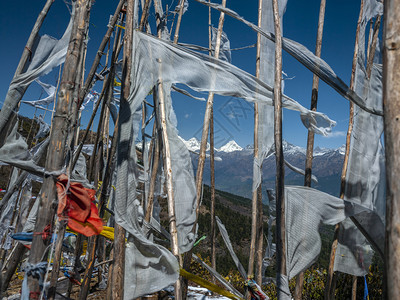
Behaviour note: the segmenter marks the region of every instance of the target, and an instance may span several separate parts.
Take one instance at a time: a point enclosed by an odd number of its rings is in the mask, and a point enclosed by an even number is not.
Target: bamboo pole
[[[76,87],[73,83],[76,81],[76,70],[79,64],[82,45],[85,38],[84,29],[85,21],[89,19],[91,2],[90,0],[76,0],[74,22],[71,34],[71,38],[67,53],[62,77],[60,86],[59,97],[55,114],[53,119],[48,154],[47,152],[46,167],[46,171],[53,171],[60,170],[64,164],[66,142],[72,117],[71,113],[73,104],[72,99],[73,94]],[[55,180],[51,177],[45,177],[42,188],[41,199],[35,228],[35,232],[43,232],[46,225],[51,224],[55,211],[54,199],[56,198]],[[33,237],[31,252],[29,258],[29,262],[33,264],[40,262],[47,245],[48,241],[44,241],[40,234]],[[28,282],[30,291],[34,293],[38,291],[38,285],[37,280],[29,275]]]
[[[340,226],[338,223],[335,227],[334,237],[331,249],[330,260],[327,277],[327,280],[325,288],[325,299],[329,300],[334,299],[335,285],[336,280],[334,277],[334,271],[333,269],[336,252],[338,241],[338,237]],[[354,111],[354,107],[353,103],[350,103],[349,124],[347,133],[346,138],[346,147],[344,160],[341,177],[340,198],[343,199],[345,190],[346,176],[349,156],[350,146],[350,139],[353,127]],[[357,63],[357,56],[359,44],[358,38],[361,24],[364,4],[364,0],[361,0],[360,10],[359,17],[357,24],[355,44],[352,65],[352,69],[350,83],[350,89],[354,91],[355,76],[355,72]]]
[[[285,222],[285,211],[284,188],[284,163],[282,141],[282,107],[281,90],[282,68],[282,40],[278,4],[278,0],[273,0],[273,10],[275,30],[275,71],[274,94],[274,127],[276,162],[276,208],[277,248],[277,275],[278,299],[282,293],[280,289],[282,285],[281,276],[287,276],[286,265],[286,245]]]
[[[386,227],[385,256],[385,273],[386,277],[384,281],[388,287],[383,289],[387,291],[386,299],[397,299],[400,293],[400,261],[399,256],[400,252],[399,233],[398,229],[400,220],[399,214],[400,192],[398,181],[400,174],[400,141],[399,124],[400,102],[400,94],[399,90],[400,74],[399,64],[400,60],[398,36],[400,29],[400,0],[385,0],[384,4],[385,8],[384,12],[385,18],[384,23],[383,46],[383,104],[384,110],[386,169],[387,180]]]
[[[306,158],[305,167],[304,186],[311,187],[312,164],[313,160],[314,137],[314,133],[309,129],[307,139],[307,143]],[[326,0],[321,0],[320,5],[319,17],[316,43],[315,54],[317,57],[321,57],[321,53],[324,21],[325,15]],[[311,104],[310,109],[316,112],[318,97],[319,77],[314,74],[313,77],[312,87]],[[302,271],[296,278],[296,284],[294,296],[294,300],[301,300],[304,281],[304,274]]]
[[[33,46],[44,20],[54,1],[55,0],[47,0],[34,25],[24,49],[14,75],[13,79],[17,76],[23,73],[29,59],[31,58]],[[8,120],[0,120],[0,148],[3,144],[7,136],[9,130],[14,126],[16,121],[15,114]],[[27,88],[27,87],[18,93],[21,100]],[[14,94],[14,90],[9,90],[6,95],[6,99],[13,94]],[[11,110],[15,109],[15,107],[12,107]],[[5,110],[5,107],[1,108]]]
[[[209,132],[210,120],[214,97],[214,93],[210,92],[208,96],[204,118],[202,133],[201,143],[200,147],[199,154],[198,166],[196,176],[196,219],[193,228],[195,232],[200,208],[202,189],[203,175],[206,153],[207,141]],[[219,21],[215,48],[214,57],[218,59],[219,57],[220,48],[222,32],[225,14],[221,11]],[[185,254],[183,268],[188,271],[192,257],[192,249]],[[183,295],[186,295],[187,291],[187,280],[183,279]],[[226,0],[222,0],[221,6],[226,7]]]
[[[254,269],[255,253],[257,234],[257,229],[258,221],[262,223],[262,220],[258,220],[258,188],[252,192],[252,208],[251,237],[249,258],[248,273],[249,278],[254,276]],[[258,159],[259,155],[258,139],[259,123],[259,116],[258,103],[254,103],[254,159]],[[261,34],[257,32],[257,43],[256,66],[256,77],[259,78],[260,74],[260,65],[261,43]],[[262,0],[259,0],[258,11],[258,26],[261,27],[262,11]]]
[[[112,274],[112,292],[111,290],[112,299],[118,300],[123,299],[124,291],[125,256],[125,237],[126,233],[124,228],[116,223],[115,226],[114,253],[114,258]],[[126,101],[129,97],[131,83],[130,79],[132,60],[132,39],[134,20],[135,0],[127,0],[126,19],[124,41],[123,64],[123,73],[121,91],[121,97],[120,102]]]

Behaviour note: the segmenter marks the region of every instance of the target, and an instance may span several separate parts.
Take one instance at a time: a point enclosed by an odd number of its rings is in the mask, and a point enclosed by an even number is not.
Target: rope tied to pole
[[[47,261],[43,261],[36,264],[33,264],[27,263],[23,270],[25,273],[24,280],[22,286],[22,299],[24,294],[25,295],[29,294],[29,299],[37,299],[40,295],[44,285],[44,274],[46,273],[47,269]],[[30,276],[38,280],[40,291],[29,291],[29,289],[27,279]]]
[[[33,236],[41,235],[43,240],[43,241],[47,241],[51,235],[51,225],[49,224],[47,225],[46,225],[42,232],[34,232]]]

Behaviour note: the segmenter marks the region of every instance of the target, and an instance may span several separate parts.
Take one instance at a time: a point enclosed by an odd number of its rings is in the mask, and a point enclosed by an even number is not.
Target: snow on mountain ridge
[[[219,148],[215,148],[215,151],[220,152],[229,153],[237,151],[251,151],[255,149],[251,143],[244,148],[237,144],[237,141],[232,140]],[[284,140],[283,140],[282,144],[284,153],[286,155],[294,155],[301,154],[306,155],[306,149],[302,147],[294,145]],[[322,156],[334,152],[339,152],[339,154],[344,155],[345,151],[345,144],[337,149],[323,148],[318,147],[314,148],[313,157]],[[181,137],[179,137],[190,151],[198,152],[200,149],[200,141],[193,137],[187,141]],[[209,151],[211,146],[207,143],[207,151]]]
[[[224,152],[228,153],[236,151],[241,151],[244,149],[238,145],[233,139],[226,144],[220,148],[216,149],[216,151],[220,152]]]
[[[185,144],[189,151],[193,151],[195,152],[200,150],[201,143],[194,137],[186,141],[186,140],[179,136],[179,137],[184,144]],[[206,151],[208,151],[210,150],[210,146],[208,142]]]

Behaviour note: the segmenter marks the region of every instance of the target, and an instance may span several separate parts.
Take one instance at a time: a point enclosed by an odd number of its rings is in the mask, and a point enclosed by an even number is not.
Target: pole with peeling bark
[[[276,218],[277,240],[277,275],[278,297],[282,293],[281,289],[282,283],[282,277],[287,276],[286,265],[286,242],[285,213],[284,178],[284,162],[282,142],[282,98],[281,91],[282,69],[282,41],[278,2],[277,0],[273,0],[273,10],[275,30],[275,70],[274,93],[274,132],[275,142],[276,164],[276,185],[275,189],[276,193]]]
[[[115,223],[114,248],[114,259],[112,273],[112,283],[111,281],[112,289],[111,293],[112,295],[112,299],[118,300],[123,299],[124,291],[125,254],[125,240],[126,230],[121,226]],[[121,91],[121,102],[126,101],[129,97],[131,83],[130,79],[132,60],[132,35],[133,33],[135,1],[133,0],[127,0],[126,19],[124,40],[123,63],[123,73]]]
[[[331,250],[329,267],[328,268],[327,281],[325,287],[325,299],[329,300],[334,298],[335,284],[334,271],[333,269],[336,252],[338,241],[338,237],[340,225],[338,223],[335,227],[334,237]],[[349,156],[350,146],[350,139],[353,127],[354,111],[354,107],[353,103],[350,103],[350,107],[349,124],[347,133],[346,138],[346,145],[345,154],[341,177],[340,198],[343,199],[345,190],[346,176]],[[359,44],[359,40],[358,39],[362,17],[364,4],[364,0],[361,0],[360,11],[357,26],[355,44],[352,65],[352,69],[350,83],[350,89],[354,92],[355,74],[356,67],[357,61],[357,56]]]
[[[57,238],[55,242],[55,249],[53,259],[53,266],[51,274],[49,290],[48,291],[48,299],[51,300],[55,298],[55,295],[60,267],[62,248],[65,233],[67,222],[64,220],[59,219],[56,223],[57,229]],[[75,86],[79,86],[83,79],[84,64],[86,53],[86,45],[82,45],[81,49],[79,65],[76,72],[77,74]],[[73,140],[75,135],[76,137],[77,128],[73,128],[73,132],[69,135],[67,139],[67,143],[73,148],[74,147]],[[88,32],[89,25],[88,18],[87,18],[83,27],[78,28],[78,30],[84,30],[84,35],[87,36]],[[73,116],[77,116],[77,107],[75,104],[72,108],[72,112]],[[73,99],[77,99],[78,93],[78,89],[75,89],[73,95]],[[72,170],[70,166],[68,170]]]
[[[65,147],[73,118],[72,114],[73,96],[74,90],[79,87],[75,86],[77,73],[76,71],[79,66],[81,51],[85,37],[85,21],[89,19],[91,3],[91,0],[77,0],[75,6],[75,11],[74,22],[71,34],[71,38],[68,49],[61,81],[56,111],[53,119],[50,137],[50,142],[45,167],[47,171],[60,171],[64,163],[65,155]],[[51,225],[55,213],[56,205],[56,192],[55,179],[52,177],[45,177],[42,188],[41,200],[34,232],[42,232],[47,225]],[[29,258],[30,263],[35,264],[41,261],[42,256],[49,241],[43,240],[41,235],[34,235],[33,238],[31,252]],[[37,279],[29,276],[28,283],[30,291],[34,293],[38,293],[38,284]]]
[[[311,187],[312,163],[313,159],[314,137],[314,133],[309,129],[307,139],[307,145],[306,156],[305,169],[304,186]],[[321,0],[320,5],[319,17],[315,53],[317,57],[321,56],[323,30],[325,14],[326,0]],[[316,111],[318,98],[319,77],[314,74],[313,77],[312,87],[311,104],[310,110]],[[302,271],[296,278],[296,284],[294,296],[294,300],[301,300],[304,281],[304,274]]]
[[[386,222],[385,258],[386,272],[386,278],[385,282],[386,286],[387,299],[397,299],[400,293],[400,260],[399,256],[400,252],[400,238],[399,234],[400,220],[399,210],[400,196],[400,186],[398,180],[400,177],[400,134],[399,130],[400,100],[400,67],[399,69],[400,59],[399,35],[400,29],[400,0],[385,0],[384,4],[385,8],[384,12],[385,16],[383,43],[383,97],[385,136],[386,171],[388,183],[387,185]]]

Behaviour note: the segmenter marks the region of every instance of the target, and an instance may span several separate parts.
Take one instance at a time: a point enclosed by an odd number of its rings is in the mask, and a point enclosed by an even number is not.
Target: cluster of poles
[[[117,63],[122,49],[122,71],[121,102],[128,100],[131,86],[130,78],[132,62],[132,30],[147,31],[151,0],[143,1],[141,20],[135,20],[138,7],[135,0],[120,0],[97,52],[90,70],[84,81],[84,68],[86,53],[86,45],[92,0],[77,0],[70,42],[59,86],[57,105],[53,118],[45,167],[47,171],[56,171],[62,168],[66,160],[67,150],[78,146],[74,156],[69,159],[68,170],[73,170],[98,110],[101,106],[101,111],[94,149],[89,165],[88,178],[94,178],[94,187],[103,182],[98,192],[100,217],[104,216],[111,186],[112,171],[115,167],[115,158],[118,135],[118,120],[115,126],[110,148],[104,148],[109,138],[108,126],[110,114],[108,107],[112,98]],[[384,281],[385,298],[394,299],[400,294],[400,237],[398,231],[400,216],[400,188],[398,182],[400,175],[400,141],[399,137],[400,93],[400,49],[399,45],[400,19],[400,0],[385,0],[384,39],[384,110],[387,178],[386,251],[384,255],[386,277]],[[151,217],[158,168],[162,157],[166,182],[171,251],[178,259],[182,268],[188,270],[192,259],[192,250],[181,256],[179,252],[175,215],[173,181],[162,82],[158,82],[159,88],[154,90],[154,105],[144,102],[143,107],[142,127],[146,127],[146,108],[153,107],[160,130],[155,124],[149,150],[153,151],[152,174],[150,181],[145,220],[149,221]],[[277,272],[286,276],[284,184],[284,166],[282,142],[282,103],[281,99],[282,65],[282,41],[280,20],[277,0],[259,0],[258,22],[260,27],[262,1],[273,1],[275,36],[274,126],[276,162],[277,238]],[[87,254],[88,261],[81,286],[79,299],[87,299],[96,256],[109,264],[107,299],[123,299],[126,230],[115,223],[114,245],[111,255],[106,261],[104,241],[98,235],[88,238]],[[41,188],[39,209],[34,232],[43,232],[49,223],[57,235],[53,252],[53,265],[50,276],[50,286],[47,295],[48,299],[54,299],[59,278],[63,240],[67,221],[58,219],[56,213],[56,185],[53,177],[45,177]],[[209,93],[206,105],[196,179],[196,224],[201,201],[203,177],[208,138],[210,142],[211,194],[211,267],[216,269],[215,179],[214,170],[214,154],[213,93]],[[261,185],[252,194],[252,226],[249,259],[248,276],[254,276],[260,285],[262,281],[263,239],[262,193]],[[92,87],[102,57],[114,31],[115,35],[111,57],[105,59],[110,61],[110,71],[104,81],[103,88],[82,140],[78,143],[80,116],[80,106]],[[48,0],[38,18],[31,33],[14,76],[22,73],[29,60],[30,50],[53,1]],[[17,243],[5,260],[2,291],[5,291],[26,250],[22,244]],[[335,277],[333,269],[339,226],[336,225],[326,286],[325,299],[334,299]],[[28,263],[35,264],[41,261],[45,252],[49,250],[49,244],[39,235],[34,234]],[[308,132],[304,186],[311,187],[314,133]],[[211,52],[211,8],[209,8],[209,54],[218,59],[219,55],[225,14],[220,12],[215,49]],[[345,157],[341,179],[340,197],[343,198],[354,111],[351,103]],[[321,0],[315,54],[320,58],[321,50],[326,0]],[[368,58],[367,73],[369,77],[381,20],[378,16],[374,25]],[[259,126],[258,103],[254,107],[254,156],[258,157],[258,130]],[[175,284],[175,299],[185,299],[187,292],[187,280],[178,280]],[[314,74],[312,86],[311,110],[315,111],[317,107],[319,77]],[[178,44],[180,26],[184,8],[184,0],[181,0],[176,22],[173,43]],[[162,8],[159,1],[154,0],[159,39],[162,35],[161,26]],[[297,277],[294,298],[301,299],[304,276],[302,272]],[[358,42],[356,38],[350,89],[354,89]],[[260,72],[260,33],[258,33],[257,47],[256,78]],[[2,143],[16,121],[15,117],[0,133]],[[39,291],[38,280],[28,276],[29,291]],[[75,256],[79,258],[83,237],[78,235],[76,243]],[[353,279],[353,300],[356,296],[357,276]],[[363,0],[361,0],[360,18],[357,27],[357,34],[360,27]],[[99,167],[104,158],[106,162],[104,173]],[[222,0],[221,6],[225,7],[227,0]],[[144,133],[142,147],[146,146]],[[114,26],[118,23],[125,26]]]

